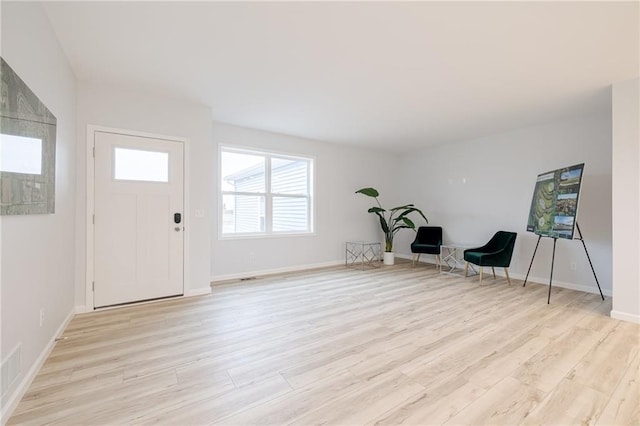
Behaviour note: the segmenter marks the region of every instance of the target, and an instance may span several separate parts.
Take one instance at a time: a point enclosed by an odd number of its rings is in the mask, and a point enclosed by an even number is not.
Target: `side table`
[[[361,266],[364,271],[365,266],[380,267],[381,257],[381,243],[377,242],[372,242],[354,241],[352,242],[346,242],[345,253],[345,266],[349,267],[352,266]]]
[[[452,243],[452,244],[441,245],[441,272],[452,274],[459,274],[463,272],[465,266],[465,262],[463,256],[465,249],[475,247],[477,246],[456,244]],[[473,265],[469,264],[470,268],[474,273],[477,273]]]

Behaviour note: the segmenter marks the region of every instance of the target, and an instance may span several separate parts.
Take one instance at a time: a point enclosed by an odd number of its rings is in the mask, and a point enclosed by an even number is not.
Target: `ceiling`
[[[82,81],[118,85],[201,103],[211,108],[213,120],[319,140],[404,152],[432,144],[470,139],[567,116],[583,114],[611,105],[607,88],[611,83],[639,76],[639,2],[616,3],[608,2],[467,2],[274,3],[146,2],[46,2],[45,10],[76,75]]]

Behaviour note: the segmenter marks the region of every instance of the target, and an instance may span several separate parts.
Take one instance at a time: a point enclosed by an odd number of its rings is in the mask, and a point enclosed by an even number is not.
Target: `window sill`
[[[316,237],[316,232],[310,232],[306,233],[282,233],[260,234],[242,234],[226,235],[218,234],[218,241],[239,240],[256,239],[285,238]]]

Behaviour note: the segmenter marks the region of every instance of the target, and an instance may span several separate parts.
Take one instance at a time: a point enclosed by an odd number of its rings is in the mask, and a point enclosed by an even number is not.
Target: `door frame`
[[[87,125],[86,150],[86,235],[85,312],[91,312],[96,311],[94,300],[94,264],[95,260],[94,243],[94,230],[93,217],[95,209],[95,170],[94,159],[95,133],[100,132],[117,134],[129,136],[158,139],[181,143],[183,148],[183,215],[185,219],[183,249],[183,295],[175,298],[187,297],[190,293],[189,278],[189,259],[190,223],[188,223],[190,216],[189,191],[189,139],[185,138],[122,129],[89,124]],[[140,303],[150,303],[148,302],[133,302],[124,306]],[[113,309],[113,307],[105,307],[97,310]]]

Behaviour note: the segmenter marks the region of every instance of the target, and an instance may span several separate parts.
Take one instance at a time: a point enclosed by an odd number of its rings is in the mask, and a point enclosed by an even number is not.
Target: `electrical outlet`
[[[571,262],[570,264],[570,268],[573,272],[574,271],[577,269],[577,266],[575,262]]]
[[[41,308],[40,311],[39,324],[41,328],[43,326],[45,317],[45,313],[44,308]]]

